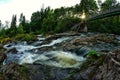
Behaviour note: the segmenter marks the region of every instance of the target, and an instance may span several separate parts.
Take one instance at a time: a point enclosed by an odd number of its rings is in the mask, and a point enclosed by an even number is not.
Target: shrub
[[[30,34],[18,34],[14,37],[13,38],[13,39],[21,41],[26,41],[35,40],[36,38],[34,35]]]
[[[99,57],[101,55],[99,53],[94,50],[90,50],[88,53],[87,57]]]

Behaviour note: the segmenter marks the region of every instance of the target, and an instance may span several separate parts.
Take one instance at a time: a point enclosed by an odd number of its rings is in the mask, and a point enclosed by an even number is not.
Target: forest
[[[81,2],[80,3],[75,5],[76,6],[68,7],[63,7],[55,9],[51,9],[50,7],[44,8],[46,9],[42,8],[40,9],[42,10],[32,13],[30,22],[26,21],[25,16],[22,12],[19,19],[19,25],[17,25],[17,19],[16,15],[13,15],[12,18],[11,23],[9,28],[7,20],[6,23],[2,29],[1,28],[0,35],[2,37],[10,37],[14,36],[18,34],[32,33],[33,34],[47,34],[60,33],[68,31],[70,31],[71,27],[73,27],[73,26],[81,21],[80,19],[80,15],[83,13],[83,9],[86,14],[87,17],[91,16],[100,12],[103,11],[107,10],[111,8],[116,8],[120,7],[120,3],[118,1],[114,0],[107,0],[102,3],[101,0],[98,0],[97,2],[93,0],[81,0]],[[113,17],[109,17],[101,19],[100,19],[93,21],[87,23],[88,28],[89,32],[100,32],[109,33],[120,34],[120,16],[111,16]],[[0,26],[2,26],[2,21],[0,21]]]

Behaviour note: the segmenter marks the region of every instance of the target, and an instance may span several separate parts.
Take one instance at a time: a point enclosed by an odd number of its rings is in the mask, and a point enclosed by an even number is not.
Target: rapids
[[[40,35],[37,36],[38,38],[39,39],[31,44],[27,44],[27,42],[26,41],[17,43],[11,43],[4,45],[4,48],[7,49],[7,57],[4,62],[3,64],[7,64],[11,62],[14,62],[21,65],[24,64],[35,64],[39,65],[39,64],[52,66],[64,68],[76,68],[80,66],[86,59],[86,58],[87,57],[83,56],[84,55],[86,55],[89,50],[92,50],[101,51],[114,49],[120,47],[120,46],[117,46],[111,43],[101,42],[98,43],[100,44],[90,45],[81,45],[81,49],[80,49],[76,51],[75,50],[71,51],[72,50],[64,51],[64,50],[60,48],[61,49],[56,48],[58,49],[52,50],[52,49],[48,51],[46,51],[48,46],[49,47],[55,48],[53,47],[64,45],[64,43],[70,42],[72,39],[88,37],[92,35],[94,35],[97,33],[85,33],[81,34],[72,36],[63,36],[56,39],[52,39],[48,42],[47,43],[43,43],[47,38],[44,37]],[[42,48],[46,48],[46,50],[42,52],[39,51],[41,51],[40,49]],[[114,40],[118,40],[116,41],[120,42],[119,36]],[[16,52],[13,52],[12,49],[16,49]],[[81,53],[82,55],[79,55]],[[36,51],[31,51],[34,50]],[[40,53],[35,53],[38,52]]]

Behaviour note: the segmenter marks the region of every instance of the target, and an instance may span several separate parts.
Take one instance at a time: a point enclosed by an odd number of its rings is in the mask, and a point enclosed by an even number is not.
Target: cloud
[[[76,4],[80,2],[80,0],[74,0],[76,1],[70,0],[0,0],[0,2],[4,1],[4,4],[0,4],[0,11],[1,9],[0,14],[0,20],[2,20],[2,22],[7,20],[11,21],[12,16],[13,14],[17,14],[17,18],[19,18],[20,14],[23,13],[29,21],[30,19],[30,18],[33,12],[40,10],[40,9],[42,6],[43,3],[45,8],[46,7],[50,6],[52,8],[57,8],[63,6],[67,7],[65,6],[71,6]]]
[[[0,4],[5,4],[10,2],[12,0],[0,0]]]

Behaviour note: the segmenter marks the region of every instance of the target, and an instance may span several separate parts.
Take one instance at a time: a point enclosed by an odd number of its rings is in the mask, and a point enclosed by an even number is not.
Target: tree
[[[0,19],[0,31],[1,29],[2,23]]]
[[[83,10],[86,12],[84,13],[89,13],[96,12],[98,9],[98,7],[95,0],[81,0],[80,4],[80,8],[81,12]]]
[[[19,19],[20,24],[19,22],[19,25],[21,25],[23,30],[25,31],[23,32],[26,32],[28,28],[26,25],[27,24],[26,21],[25,17],[22,12]]]
[[[41,11],[34,12],[31,17],[31,23],[30,21],[31,26],[31,30],[34,31],[34,32],[39,30],[39,31],[43,28],[43,24],[42,26],[44,20],[48,18],[50,16],[49,13],[50,15],[52,11],[51,10],[49,6],[48,8],[44,9],[43,7],[41,10]]]
[[[22,14],[24,13],[21,13],[19,21],[21,25],[22,23],[22,26],[24,26],[26,22],[25,23],[26,20],[24,15]]]
[[[101,9],[104,10],[102,11],[107,10],[111,8],[116,7],[118,4],[117,0],[106,0],[103,4],[102,2]]]
[[[1,20],[0,19],[0,28],[2,24]]]
[[[13,15],[12,18],[10,30],[11,36],[16,35],[17,31],[16,20],[16,15]]]
[[[19,24],[18,28],[17,29],[18,33],[20,34],[24,33],[23,27],[22,24]]]

